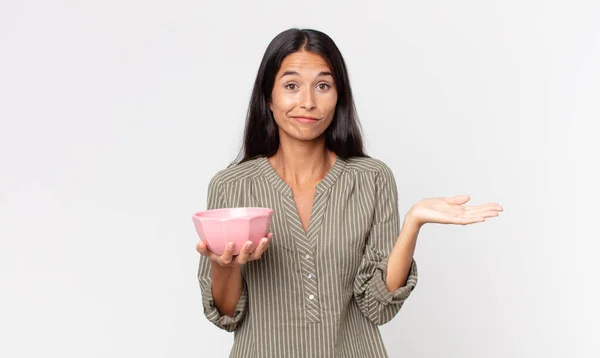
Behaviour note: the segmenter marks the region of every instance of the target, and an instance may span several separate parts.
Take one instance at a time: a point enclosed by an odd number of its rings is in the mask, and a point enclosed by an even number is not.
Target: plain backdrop
[[[390,357],[600,357],[598,190],[600,95],[600,5],[597,1],[481,0],[429,1],[165,1],[14,1],[0,2],[0,357],[227,357],[234,336],[215,327],[203,316],[197,273],[196,237],[190,214],[205,209],[207,185],[212,175],[232,162],[239,148],[249,97],[263,52],[273,37],[290,26],[320,29],[333,37],[346,59],[369,154],[386,162],[394,172],[399,190],[401,215],[421,198],[468,193],[473,205],[498,201],[506,211],[499,217],[471,226],[426,225],[421,232],[416,253],[420,276],[417,288],[395,319],[380,328]]]

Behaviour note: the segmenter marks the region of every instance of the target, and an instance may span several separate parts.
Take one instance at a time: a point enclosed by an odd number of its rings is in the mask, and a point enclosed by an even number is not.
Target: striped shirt
[[[338,357],[367,358],[388,357],[377,326],[387,323],[395,316],[417,283],[417,267],[413,259],[406,285],[393,292],[387,290],[385,282],[388,257],[400,232],[397,186],[392,171],[381,161],[371,158],[352,158],[345,160],[338,157],[334,165],[317,185],[308,230],[304,230],[297,212],[291,189],[276,172],[266,157],[261,157],[219,171],[210,181],[208,193],[208,209],[231,207],[268,207],[275,210],[270,231],[274,234],[268,248],[259,260],[249,262],[241,267],[244,286],[233,317],[223,315],[216,309],[211,291],[211,266],[208,258],[201,256],[198,274],[205,316],[215,325],[234,334],[234,341],[230,357]]]

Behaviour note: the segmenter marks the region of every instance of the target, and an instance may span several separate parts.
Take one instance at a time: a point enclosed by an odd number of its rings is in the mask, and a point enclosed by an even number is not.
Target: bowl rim
[[[273,215],[274,211],[273,209],[264,207],[232,207],[228,208],[224,208],[212,209],[195,212],[191,217],[199,219],[218,220],[225,220],[245,218],[253,218],[266,216]],[[232,217],[208,217],[200,215],[201,214],[209,212],[222,212],[227,211],[233,209],[254,209],[265,210],[264,214],[258,215],[243,215]]]

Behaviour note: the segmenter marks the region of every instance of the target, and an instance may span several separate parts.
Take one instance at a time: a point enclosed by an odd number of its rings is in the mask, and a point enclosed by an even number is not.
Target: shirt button
[[[314,299],[314,295],[309,295],[309,299],[312,300]]]
[[[306,254],[305,257],[307,259],[309,259],[310,255],[309,257],[309,254]]]
[[[307,278],[310,279],[312,278],[312,275],[311,274],[307,274]]]

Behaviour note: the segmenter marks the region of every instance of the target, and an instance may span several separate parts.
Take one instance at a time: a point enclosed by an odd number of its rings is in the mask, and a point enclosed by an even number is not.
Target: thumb
[[[197,244],[196,243],[196,248],[197,252],[203,255],[207,255],[208,251],[206,244],[202,241],[204,240],[199,240]]]
[[[453,197],[447,198],[446,199],[447,202],[451,204],[460,205],[461,205],[469,201],[470,200],[470,196],[465,194],[461,195],[458,195]]]

